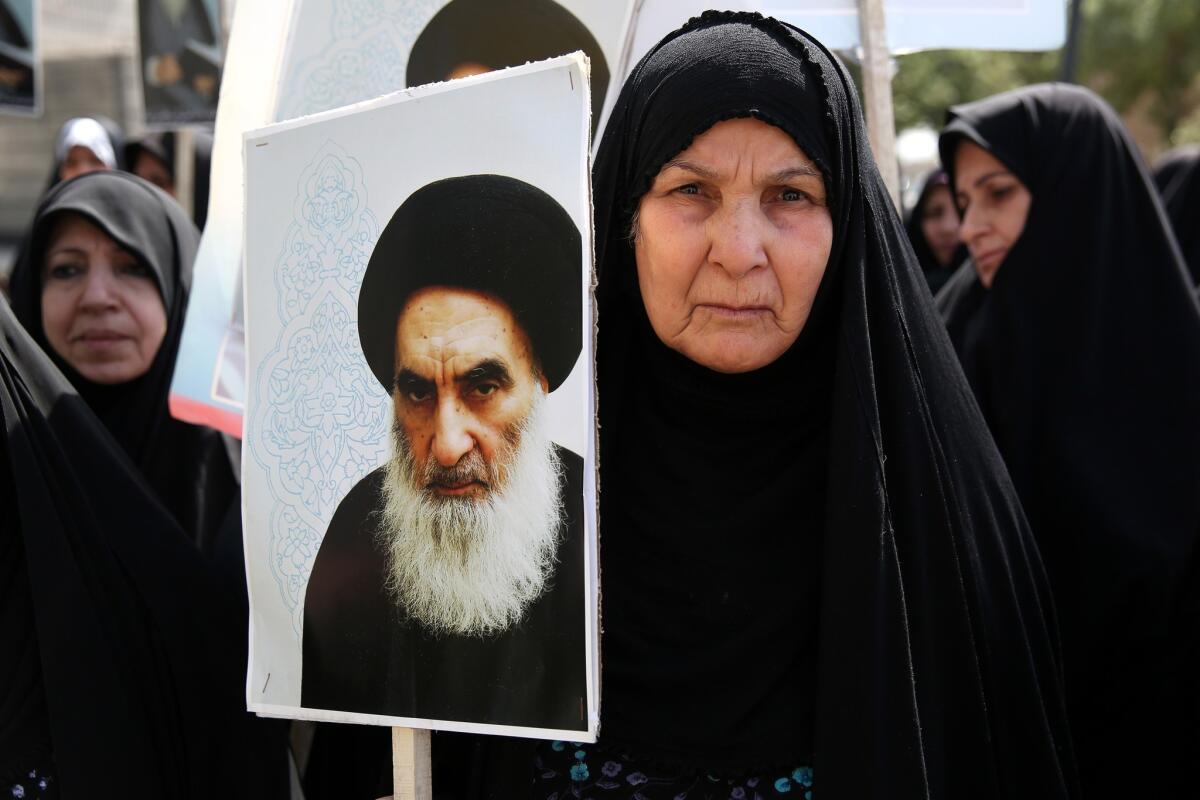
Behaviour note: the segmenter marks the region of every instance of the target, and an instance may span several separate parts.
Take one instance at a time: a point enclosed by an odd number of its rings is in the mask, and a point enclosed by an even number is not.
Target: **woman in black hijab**
[[[920,270],[871,157],[853,84],[841,63],[809,35],[756,14],[709,12],[663,39],[632,72],[609,121],[595,165],[603,606],[603,682],[600,742],[594,746],[547,744],[538,750],[538,798],[579,789],[589,796],[897,798],[1074,797],[1071,751],[1058,681],[1055,633],[1043,573],[1016,498],[931,303]]]
[[[101,172],[65,182],[51,191],[39,207],[26,251],[11,280],[14,314],[55,362],[140,470],[151,487],[188,535],[208,554],[216,550],[222,525],[236,524],[237,486],[227,448],[219,432],[172,419],[166,403],[182,330],[199,232],[169,195],[128,173]],[[138,300],[131,301],[125,287],[131,287]],[[225,543],[240,552],[240,541]]]
[[[1167,153],[1157,162],[1154,172],[1154,178],[1160,192],[1169,219],[1189,269],[1193,285],[1200,286],[1200,145],[1178,147]]]
[[[931,292],[936,294],[966,257],[966,251],[958,237],[959,220],[945,171],[940,169],[935,169],[926,174],[922,181],[919,196],[905,218],[905,228]]]
[[[1038,85],[952,108],[939,146],[963,215],[962,235],[973,257],[939,298],[968,377],[1016,485],[1046,564],[1061,625],[1066,694],[1085,797],[1183,797],[1195,794],[1191,771],[1197,752],[1194,648],[1197,547],[1200,511],[1200,315],[1176,245],[1163,218],[1149,175],[1116,113],[1090,91],[1069,85]]]

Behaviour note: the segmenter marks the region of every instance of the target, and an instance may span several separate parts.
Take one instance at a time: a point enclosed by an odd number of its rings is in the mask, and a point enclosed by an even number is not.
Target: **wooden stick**
[[[394,796],[396,800],[432,800],[431,749],[430,730],[395,727],[392,729],[393,749],[393,766]]]
[[[887,39],[884,0],[857,0],[860,32],[863,53],[862,66],[864,102],[869,141],[882,177],[894,204],[899,208],[899,169],[895,148],[895,125],[891,86],[891,65]]]
[[[174,165],[175,169],[174,181],[178,202],[189,217],[193,217],[195,170],[195,136],[193,131],[185,128],[176,132],[175,141]]]

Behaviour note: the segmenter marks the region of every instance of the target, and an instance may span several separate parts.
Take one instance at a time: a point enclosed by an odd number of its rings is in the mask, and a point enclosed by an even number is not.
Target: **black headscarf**
[[[1066,691],[1085,796],[1182,797],[1183,767],[1195,764],[1195,729],[1183,732],[1182,707],[1194,702],[1195,674],[1182,676],[1177,660],[1188,625],[1194,625],[1194,572],[1200,509],[1200,315],[1181,259],[1138,151],[1114,112],[1093,93],[1078,86],[1036,85],[951,109],[941,140],[942,159],[953,177],[954,155],[961,141],[974,141],[1011,169],[1033,195],[1026,223],[986,293],[970,289],[971,276],[963,275],[960,299],[938,298],[955,325],[955,344],[1021,497],[1047,567],[1061,623]]]
[[[642,588],[627,582],[637,571],[613,561],[613,554],[636,552],[638,543],[622,543],[621,504],[640,502],[608,488],[633,483],[612,471],[644,433],[624,426],[630,415],[665,391],[658,372],[629,370],[630,359],[647,344],[645,312],[637,292],[635,257],[628,236],[633,210],[663,164],[716,122],[735,117],[758,118],[785,130],[824,173],[834,233],[832,250],[809,325],[780,367],[796,374],[764,378],[783,388],[827,381],[826,392],[802,389],[795,407],[795,426],[815,426],[823,437],[824,509],[794,507],[795,536],[820,538],[817,605],[788,610],[799,627],[815,614],[815,695],[811,719],[797,705],[794,723],[812,731],[815,784],[822,798],[1071,797],[1075,780],[1056,663],[1056,637],[1043,572],[1008,477],[962,376],[902,227],[872,160],[853,83],[836,57],[806,34],[755,14],[709,12],[663,39],[632,72],[609,121],[594,170],[601,445],[601,526],[606,668],[626,657],[607,611],[610,598]],[[711,426],[692,431],[697,442],[712,439],[715,454],[674,468],[732,475],[755,465],[753,444],[736,461],[726,457],[740,432]],[[698,547],[689,528],[691,496],[660,496],[669,535],[680,553]],[[647,726],[657,726],[676,701],[664,682],[661,704],[641,709]],[[747,690],[733,681],[687,701],[703,705],[714,695]],[[602,721],[624,698],[605,681]],[[757,532],[730,526],[726,538],[754,547]],[[686,576],[667,575],[664,596],[687,586]],[[659,615],[654,623],[668,631],[675,620]],[[709,640],[712,650],[735,646],[729,641]]]
[[[1194,285],[1200,286],[1200,144],[1176,148],[1164,155],[1155,165],[1154,176],[1170,221],[1188,267]]]
[[[967,257],[966,248],[960,243],[948,264],[944,265],[938,262],[922,228],[926,204],[932,191],[939,186],[948,187],[947,176],[944,170],[936,169],[926,174],[922,179],[921,188],[916,201],[905,217],[905,229],[932,293],[936,294],[947,281],[956,269]]]
[[[229,655],[243,649],[244,630],[235,601],[215,582],[201,556],[153,496],[106,431],[0,300],[0,415],[4,424],[0,453],[0,778],[23,764],[44,764],[49,755],[62,797],[117,797],[206,798],[243,795],[251,765],[242,760],[242,663]]]
[[[35,218],[29,243],[12,276],[12,302],[15,315],[49,355],[136,464],[163,503],[201,548],[209,551],[237,492],[231,464],[220,434],[210,429],[179,422],[170,416],[167,403],[170,383],[181,337],[198,237],[197,229],[169,196],[144,180],[123,172],[100,172],[81,176],[56,187],[42,201]],[[152,272],[162,295],[167,319],[166,335],[146,375],[120,385],[99,385],[86,380],[51,350],[46,340],[41,319],[42,272],[45,253],[58,215],[69,212],[79,214],[102,230]]]

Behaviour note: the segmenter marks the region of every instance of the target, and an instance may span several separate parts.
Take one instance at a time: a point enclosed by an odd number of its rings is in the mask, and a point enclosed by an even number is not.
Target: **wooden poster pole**
[[[430,730],[395,727],[392,729],[393,755],[393,788],[395,800],[432,800],[431,751]]]
[[[174,158],[174,181],[178,202],[189,217],[193,217],[195,170],[195,133],[191,130],[184,128],[176,132],[175,141],[175,153],[167,155]]]
[[[884,0],[857,0],[862,52],[862,67],[864,102],[869,141],[882,177],[894,204],[900,209],[899,172],[895,146],[895,126],[891,87],[890,58],[887,39]]]

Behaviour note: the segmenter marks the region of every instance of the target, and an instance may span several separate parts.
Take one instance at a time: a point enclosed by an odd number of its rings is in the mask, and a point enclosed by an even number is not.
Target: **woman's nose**
[[[114,289],[110,270],[104,269],[102,265],[93,265],[87,272],[84,278],[84,284],[81,302],[84,306],[95,307],[106,307],[115,303]]]
[[[710,219],[710,249],[709,260],[723,269],[734,278],[739,278],[757,267],[764,266],[767,262],[763,214],[756,203],[740,202],[718,210]]]

